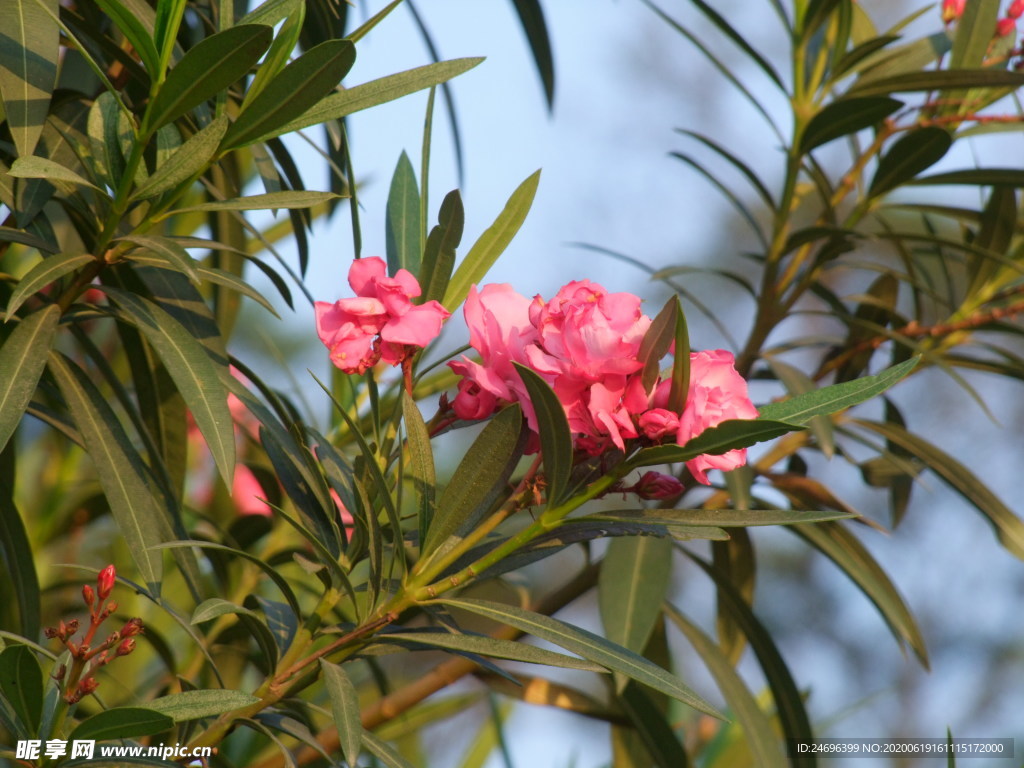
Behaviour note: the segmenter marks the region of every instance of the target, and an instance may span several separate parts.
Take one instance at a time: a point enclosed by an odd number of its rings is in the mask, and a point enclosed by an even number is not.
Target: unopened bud
[[[944,0],[942,6],[942,18],[943,22],[948,24],[962,16],[965,8],[966,0]]]
[[[78,619],[71,619],[65,627],[66,636],[72,636],[77,632],[79,627],[79,623]]]
[[[95,592],[91,585],[85,584],[87,585],[83,585],[82,592],[83,600],[88,608],[92,609],[95,601]]]
[[[76,692],[79,698],[89,695],[97,689],[99,684],[95,678],[91,677],[86,677],[79,682]]]
[[[111,594],[116,578],[116,571],[114,565],[111,564],[102,569],[98,575],[97,582],[98,593],[101,600],[105,600]]]
[[[133,617],[126,622],[120,633],[122,638],[128,638],[142,633],[144,629],[141,618]]]
[[[127,655],[135,650],[136,644],[135,638],[126,638],[118,645],[115,656],[119,657]]]
[[[44,627],[44,636],[49,639],[53,639],[60,636],[58,628],[54,627]]]
[[[108,617],[118,609],[118,604],[114,601],[112,601],[107,604],[105,608],[100,615],[100,620],[102,621]]]
[[[1009,7],[1007,11],[1007,16],[1012,19],[1017,19],[1024,15],[1024,0],[1014,0]]]
[[[1008,17],[999,20],[996,29],[996,37],[1005,37],[1013,34],[1016,30],[1016,19]]]
[[[51,676],[55,681],[60,682],[64,679],[67,669],[65,664],[60,664],[54,671]]]
[[[641,499],[664,499],[679,495],[686,489],[677,478],[654,471],[649,471],[642,476],[632,489]]]

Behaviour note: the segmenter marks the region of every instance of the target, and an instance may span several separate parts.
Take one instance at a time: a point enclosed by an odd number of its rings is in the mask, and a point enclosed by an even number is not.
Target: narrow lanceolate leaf
[[[460,194],[458,190],[453,190],[447,194],[441,204],[438,216],[438,224],[431,230],[426,242],[418,280],[423,290],[422,301],[439,300],[443,299],[454,269],[456,250],[461,241],[464,227],[465,216]]]
[[[678,297],[673,297],[667,301],[664,307],[652,321],[642,341],[638,355],[639,362],[643,363],[642,376],[642,382],[645,390],[648,394],[652,393],[660,373],[660,361],[669,351],[674,340],[676,323],[675,316],[680,308]]]
[[[540,0],[513,0],[513,4],[527,38],[544,90],[546,101],[549,109],[553,108],[555,77],[553,57],[546,24]]]
[[[380,635],[375,639],[382,642],[412,643],[488,657],[555,667],[602,673],[607,671],[605,667],[586,660],[551,651],[524,643],[479,635],[442,633],[438,632],[403,632],[390,634]]]
[[[32,651],[24,645],[15,645],[11,644],[0,653],[0,692],[13,713],[24,727],[26,737],[35,733],[39,726],[43,700],[43,683],[42,672]]]
[[[406,466],[406,478],[412,481],[418,510],[418,528],[420,535],[420,540],[424,540],[434,515],[436,486],[435,468],[429,433],[422,416],[412,397],[403,390],[402,397],[402,412],[406,430],[409,462]]]
[[[185,401],[207,443],[226,486],[231,487],[235,460],[234,425],[227,403],[227,392],[217,367],[201,344],[176,320],[154,303],[128,292],[106,287],[105,291],[121,310],[121,314],[141,331],[156,351]]]
[[[159,266],[184,273],[193,283],[199,283],[199,276],[195,262],[182,245],[172,239],[159,236],[130,235],[120,239],[139,245],[146,252],[155,256],[162,262]],[[133,259],[134,250],[126,254],[126,258]]]
[[[38,637],[40,630],[40,592],[31,543],[20,513],[13,500],[13,470],[9,478],[0,479],[0,562],[9,576],[13,594],[7,598],[18,608],[14,626],[8,628],[26,637]]]
[[[423,553],[430,553],[460,529],[493,503],[512,470],[511,465],[516,454],[522,428],[522,413],[517,405],[503,410],[490,420],[459,465],[438,502],[437,511],[422,547]]]
[[[924,666],[928,667],[928,657],[924,641],[916,622],[905,602],[888,576],[863,545],[853,534],[839,523],[823,523],[819,524],[795,526],[791,529],[813,545],[842,569],[875,605],[899,642],[906,642]]]
[[[358,111],[397,99],[403,96],[438,85],[471,69],[482,62],[484,58],[464,58],[430,64],[353,87],[328,96],[297,118],[275,131],[277,136],[331,120],[336,120]]]
[[[45,253],[56,253],[58,249],[55,245],[48,242],[40,237],[29,232],[2,226],[0,226],[0,242],[13,242],[30,246]],[[0,162],[0,177],[6,176],[6,170]],[[12,200],[8,207],[12,207],[14,203]]]
[[[288,209],[306,209],[342,196],[327,192],[297,190],[268,193],[226,200],[210,202],[178,209],[162,214],[160,220],[185,212],[200,211],[238,211]]]
[[[759,406],[760,419],[785,421],[794,424],[805,424],[818,415],[826,415],[844,410],[881,394],[910,373],[919,362],[919,358],[915,357],[898,365],[893,366],[878,374],[864,377],[848,382],[829,386],[779,402]]]
[[[132,195],[132,199],[146,199],[170,190],[197,175],[208,166],[228,127],[228,118],[222,115],[190,138],[162,163],[158,165],[154,172]]]
[[[880,160],[869,190],[870,196],[876,196],[893,189],[908,181],[932,166],[944,157],[952,145],[952,138],[948,130],[934,126],[930,126],[910,131],[897,141]]]
[[[682,413],[686,407],[689,392],[690,370],[690,348],[687,325],[682,306],[678,304],[674,317],[674,354],[672,367],[671,382],[667,408],[678,413]],[[679,302],[678,295],[675,300]]]
[[[564,409],[558,397],[539,375],[527,367],[514,363],[528,393],[534,410],[539,431],[545,479],[547,483],[547,502],[550,507],[558,506],[565,498],[569,489],[568,485],[573,465],[573,441]]]
[[[190,49],[172,69],[146,112],[142,128],[144,134],[148,134],[179,117],[227,88],[249,72],[272,42],[272,28],[262,25],[238,25],[207,37]]]
[[[251,102],[244,104],[241,114],[227,132],[222,142],[223,147],[235,148],[280,135],[279,128],[290,121],[294,115],[301,114],[322,100],[345,76],[355,61],[355,46],[348,40],[329,40],[314,47],[292,62],[273,78]]]
[[[0,450],[2,450],[17,427],[35,391],[46,362],[46,354],[52,345],[61,312],[55,304],[34,313],[20,322],[0,348],[0,414]]]
[[[82,438],[86,450],[92,460],[112,514],[143,579],[153,593],[158,593],[162,569],[161,554],[149,548],[171,538],[171,527],[166,518],[166,512],[154,497],[146,479],[148,470],[113,411],[82,369],[58,351],[49,356],[49,365]]]
[[[480,282],[496,260],[507,247],[523,223],[531,207],[539,182],[541,171],[532,174],[515,190],[494,222],[480,237],[472,247],[450,281],[443,303],[449,311],[453,311],[465,300],[471,286]]]
[[[36,178],[45,179],[52,182],[67,182],[73,184],[85,186],[101,191],[98,187],[72,170],[67,168],[52,160],[40,157],[19,157],[14,162],[9,172],[10,176],[18,178]]]
[[[362,748],[362,730],[358,694],[348,675],[341,665],[332,664],[320,659],[320,666],[326,688],[330,699],[332,712],[340,743],[342,754],[349,766],[355,766]]]
[[[642,657],[595,634],[550,617],[509,605],[476,599],[442,599],[438,602],[476,614],[510,626],[545,640],[650,687],[714,717],[723,718],[721,714],[686,686],[675,676]]]
[[[68,741],[81,740],[104,741],[118,739],[129,739],[157,734],[172,729],[175,722],[167,715],[151,709],[136,707],[117,707],[100,712],[79,723],[68,737]]]
[[[1024,559],[1024,522],[970,470],[957,460],[929,442],[894,423],[881,423],[855,419],[857,424],[880,435],[919,459],[983,514],[989,520],[1003,546],[1020,559]]]
[[[574,519],[574,521],[589,520],[676,526],[680,525],[702,527],[707,526],[719,528],[778,525],[787,525],[843,519],[853,517],[850,513],[827,511],[812,511],[785,509],[653,509],[605,510]]]
[[[665,445],[643,448],[628,461],[630,468],[689,461],[697,456],[705,454],[719,455],[735,448],[748,447],[759,442],[770,440],[804,428],[801,424],[760,418],[752,420],[728,420],[706,430],[687,442],[685,446]]]
[[[189,621],[190,625],[196,625],[223,615],[246,615],[254,617],[258,616],[256,612],[244,607],[220,598],[210,598],[196,607]]]
[[[684,634],[697,652],[712,675],[729,706],[730,712],[742,727],[745,741],[752,753],[754,765],[765,768],[784,768],[787,764],[779,747],[771,719],[759,706],[756,699],[725,655],[714,641],[673,606],[668,604],[666,608],[666,614]]]
[[[222,689],[209,689],[180,692],[160,697],[148,703],[146,707],[170,717],[175,723],[216,716],[259,702],[258,698],[242,691]]]
[[[392,177],[386,208],[386,249],[388,272],[393,275],[401,268],[407,269],[414,275],[419,274],[423,246],[421,242],[420,197],[415,172],[407,154],[403,150]]]
[[[851,96],[863,96],[887,95],[898,92],[913,92],[963,88],[1018,88],[1024,85],[1024,73],[994,69],[966,69],[956,70],[945,69],[933,71],[922,71],[869,80],[863,84],[857,84],[847,93]]]
[[[59,42],[58,0],[4,0],[2,7],[4,30],[0,37],[0,94],[6,113],[6,119],[19,157],[29,157],[33,153],[47,117],[51,94],[57,78]]]
[[[811,119],[801,136],[800,149],[805,153],[833,140],[856,133],[877,124],[904,105],[903,102],[889,97],[869,97],[839,99],[829,104]]]
[[[601,566],[599,585],[599,608],[605,636],[612,642],[638,654],[642,653],[661,614],[661,606],[670,582],[673,548],[671,539],[647,536],[615,538],[610,542]],[[620,677],[616,684],[620,691],[625,687],[626,679]]]
[[[367,750],[386,768],[415,768],[412,764],[402,757],[400,753],[387,743],[377,737],[370,731],[363,731],[363,742]]]
[[[1017,187],[1024,187],[1024,170],[1012,168],[976,168],[935,174],[915,179],[908,183],[918,185],[963,185],[974,186],[1005,185]]]
[[[91,254],[60,254],[48,257],[40,262],[24,275],[11,295],[7,309],[7,318],[11,318],[27,298],[69,273],[78,269],[95,260]],[[0,449],[4,443],[0,439]]]
[[[158,75],[159,63],[159,55],[150,32],[139,18],[128,8],[118,0],[97,0],[97,4],[102,10],[116,25],[138,54],[150,77],[154,78]]]
[[[950,69],[958,69],[982,66],[987,52],[991,46],[1000,6],[1000,0],[973,0],[964,4],[962,14],[957,21],[956,32],[949,65]]]
[[[808,393],[815,390],[816,386],[812,379],[796,367],[773,358],[767,361],[773,372],[786,389],[789,394],[795,396]],[[810,419],[808,423],[810,430],[816,438],[818,446],[827,458],[831,458],[835,450],[835,444],[832,420],[828,416],[822,415]]]

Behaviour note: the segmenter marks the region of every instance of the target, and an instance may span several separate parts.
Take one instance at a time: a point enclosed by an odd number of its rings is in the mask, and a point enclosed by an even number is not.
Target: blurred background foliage
[[[695,489],[680,506],[856,510],[867,523],[750,531],[693,551],[710,557],[751,605],[792,670],[817,735],[882,736],[1021,736],[1021,623],[1011,604],[1024,590],[1019,561],[1024,545],[1014,478],[1021,410],[1019,187],[1018,33],[993,38],[1006,3],[968,0],[964,19],[945,26],[934,6],[838,2],[609,4],[598,13],[522,0],[479,12],[522,23],[525,33],[502,80],[518,88],[515,108],[463,94],[457,79],[429,102],[450,115],[430,171],[431,200],[466,181],[467,232],[479,233],[527,171],[543,163],[546,173],[530,222],[493,275],[528,293],[548,293],[566,277],[594,277],[615,291],[647,271],[654,282],[638,290],[656,306],[673,290],[682,296],[696,347],[733,346],[760,402],[824,382],[845,381],[919,353],[924,363],[886,401],[815,423],[811,430],[752,453],[752,467],[710,494]],[[384,116],[409,132],[391,145],[353,117],[321,139],[255,144],[207,179],[225,197],[310,187],[359,196],[364,208],[335,199],[256,221],[260,238],[223,211],[176,216],[174,234],[211,237],[258,258],[284,275],[267,284],[228,247],[200,257],[198,264],[246,275],[283,315],[286,292],[305,317],[296,272],[325,300],[340,294],[342,267],[354,253],[384,252],[390,171],[401,147],[417,159],[425,104],[420,98],[402,118]],[[485,672],[440,700],[430,700],[380,728],[416,764],[504,765],[523,761],[589,765],[607,762],[609,721],[615,765],[649,765],[661,734],[637,733],[638,718],[602,709],[605,690],[573,674],[521,688]],[[60,563],[127,563],[92,468],[67,438],[70,427],[46,378],[19,432],[16,497],[43,585],[45,622],[71,612],[81,574]],[[272,324],[221,282],[203,289],[229,349],[285,393],[308,423],[328,431],[320,388],[308,387],[296,345],[313,337],[310,323]],[[717,594],[698,566],[677,555],[670,582],[649,539],[595,547],[588,557],[643,562],[652,593],[662,579],[674,603],[701,617],[755,693],[772,684],[729,617],[728,587]],[[419,47],[418,65],[447,52],[488,53],[467,9],[437,9],[405,2],[366,44]],[[237,516],[237,504],[197,441],[180,482],[189,501],[190,534],[251,546],[265,534],[263,518]],[[89,119],[102,108],[76,109],[72,91],[98,95],[102,87],[86,66],[66,62],[37,153],[65,162],[68,145],[91,146]],[[578,171],[530,157],[526,172],[493,169],[476,115],[489,105],[519,121],[564,125],[565,149],[533,146],[546,135],[526,126],[503,136],[501,155],[570,154],[606,134]],[[28,182],[5,175],[6,226],[67,249],[66,238],[87,240],[68,196],[32,209]],[[583,568],[567,619],[600,631],[597,569],[586,569],[577,545],[509,582],[532,592]],[[704,766],[758,764],[734,729],[672,709],[668,720]],[[112,368],[104,386],[136,375],[118,332],[89,312],[98,297],[84,294],[73,310],[77,344],[92,343]],[[308,3],[296,38],[302,51],[357,30],[381,8]],[[104,29],[91,55],[126,73],[117,87],[132,88],[134,62],[97,3],[61,9],[68,32]],[[672,640],[653,629],[647,655],[674,668],[706,696],[728,687],[682,644],[670,621]],[[258,440],[241,428],[236,443],[272,502],[282,499]],[[31,266],[34,242],[10,235],[3,255],[8,295]],[[199,4],[186,14],[177,41],[187,51],[229,7]],[[515,698],[582,711],[594,717],[531,717]],[[382,693],[425,672],[405,661],[376,679]],[[9,600],[3,626],[24,629],[25,609]],[[3,146],[8,168],[21,153],[13,130]],[[468,444],[454,434],[439,448],[457,458]],[[281,246],[282,263],[269,262],[259,238]],[[305,357],[323,372],[322,351],[314,344]],[[586,71],[565,50],[593,56]],[[555,238],[579,242],[550,256]],[[607,36],[580,47],[587,28]],[[605,630],[614,634],[615,618],[605,609]],[[494,36],[517,37],[507,23]],[[475,73],[485,92],[495,82]]]

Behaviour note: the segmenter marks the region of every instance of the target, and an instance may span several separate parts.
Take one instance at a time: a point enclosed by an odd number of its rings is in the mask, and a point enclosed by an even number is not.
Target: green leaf
[[[910,131],[893,144],[880,160],[869,190],[869,196],[878,196],[899,186],[926,170],[943,158],[952,145],[952,137],[948,131],[940,127],[928,126]]]
[[[510,626],[543,639],[648,686],[713,717],[723,718],[721,714],[682,683],[678,678],[642,657],[599,636],[556,619],[516,607],[484,600],[443,598],[438,602],[476,614]]]
[[[544,90],[546,100],[549,110],[553,109],[555,77],[553,57],[547,27],[539,0],[513,0],[513,5],[527,38]]]
[[[11,318],[21,306],[25,300],[47,286],[55,282],[65,275],[95,261],[94,257],[89,254],[72,255],[67,253],[47,257],[37,264],[22,277],[10,298],[7,309],[7,317]],[[0,448],[4,440],[0,439]],[[0,404],[0,413],[3,409]],[[18,370],[12,368],[6,370]]]
[[[394,100],[403,96],[437,85],[465,72],[481,63],[484,58],[464,58],[430,64],[353,87],[325,97],[321,102],[275,132],[278,136],[331,120],[336,120],[358,111]]]
[[[158,594],[162,570],[161,555],[149,548],[171,538],[172,528],[167,518],[167,512],[153,495],[147,480],[148,470],[110,406],[81,368],[59,352],[50,352],[49,366],[78,428],[86,450],[92,460],[112,514],[141,575],[153,593]]]
[[[773,372],[786,389],[788,394],[793,396],[802,395],[815,390],[816,386],[812,379],[797,368],[772,357],[768,362]],[[831,458],[835,451],[834,431],[831,419],[825,415],[818,415],[809,420],[808,425],[815,438],[820,449],[827,458]]]
[[[407,446],[410,459],[405,471],[406,478],[412,481],[418,512],[418,528],[420,540],[424,540],[434,515],[435,509],[436,482],[434,461],[429,432],[415,401],[403,389],[402,396],[402,410],[407,436]]]
[[[641,343],[638,355],[638,361],[643,363],[642,376],[642,381],[645,392],[651,395],[660,374],[660,361],[669,351],[675,338],[676,321],[675,317],[680,309],[679,297],[675,296],[668,300],[662,309],[652,321]]]
[[[219,269],[207,267],[198,267],[197,272],[201,280],[231,289],[255,301],[280,320],[280,316],[274,307],[261,292],[257,291],[254,287],[237,277],[232,273]],[[160,266],[155,263],[151,266]]]
[[[591,520],[625,522],[637,522],[666,525],[711,526],[720,528],[777,525],[786,525],[843,519],[853,516],[846,512],[782,509],[656,509],[604,510],[581,517],[572,518],[573,521]]]
[[[43,679],[42,672],[33,652],[27,646],[20,645],[9,645],[0,654],[0,692],[26,729],[25,737],[35,733],[39,726],[43,703]]]
[[[564,501],[569,491],[569,482],[573,464],[573,439],[561,401],[544,379],[532,370],[517,363],[513,363],[523,382],[534,410],[539,431],[545,479],[547,483],[547,505],[554,508]]]
[[[392,177],[386,208],[386,249],[388,269],[389,274],[393,275],[403,268],[415,275],[419,274],[423,245],[420,240],[422,225],[420,219],[420,197],[415,172],[407,154],[403,150]]]
[[[866,56],[857,64],[854,70],[861,73],[853,88],[858,90],[878,80],[899,75],[913,75],[929,68],[930,64],[939,60],[951,49],[952,43],[946,32],[938,32],[900,46],[878,51],[872,55]]]
[[[362,738],[363,743],[367,750],[376,757],[385,768],[415,768],[412,764],[404,759],[394,748],[374,735],[371,731],[364,730]]]
[[[38,178],[53,182],[67,182],[71,184],[86,186],[101,192],[101,189],[75,172],[51,160],[40,157],[19,157],[14,162],[9,172],[10,176],[17,178]]]
[[[0,463],[11,469],[8,477],[0,477],[0,562],[9,578],[13,593],[6,598],[17,607],[17,615],[12,617],[15,625],[7,627],[26,637],[38,637],[40,630],[40,592],[33,549],[20,513],[15,503],[13,491],[14,469],[13,452],[0,453]]]
[[[189,622],[193,626],[223,615],[245,615],[253,617],[259,616],[256,612],[244,607],[220,598],[211,598],[204,601],[195,608]]]
[[[227,117],[222,115],[191,137],[163,162],[159,164],[153,174],[133,192],[132,199],[144,199],[161,194],[198,175],[211,163],[214,155],[229,125]]]
[[[57,79],[59,47],[58,0],[6,0],[3,6],[4,34],[0,36],[0,91],[8,125],[19,157],[26,158],[33,154],[48,114],[53,89]]]
[[[271,44],[273,31],[268,25],[246,25],[234,26],[205,38],[191,48],[171,70],[156,96],[149,105],[143,121],[142,133],[147,136],[163,125],[172,121],[221,92],[248,73]]]
[[[875,375],[862,377],[853,381],[832,385],[782,401],[759,406],[759,420],[777,420],[795,424],[806,424],[815,416],[837,413],[881,394],[910,373],[919,362],[919,358],[915,357]]]
[[[363,730],[361,725],[359,701],[356,689],[342,666],[329,663],[321,658],[320,667],[331,704],[331,708],[343,756],[349,766],[356,766],[362,747],[362,738]]]
[[[863,420],[854,420],[855,423],[880,435],[919,459],[983,514],[989,520],[1003,546],[1020,559],[1024,559],[1024,522],[991,491],[988,486],[957,460],[934,445],[894,423],[880,423]]]
[[[683,446],[673,445],[664,445],[645,448],[636,453],[627,463],[631,469],[662,464],[689,461],[700,455],[707,454],[717,455],[736,448],[747,447],[756,443],[772,439],[803,428],[800,424],[761,418],[750,420],[727,420],[714,427],[705,430]]]
[[[199,283],[199,277],[195,261],[179,243],[169,238],[158,236],[146,236],[133,234],[118,239],[133,243],[141,247],[144,251],[157,257],[160,262],[159,267],[166,268],[184,273],[193,283]],[[131,260],[136,251],[129,251],[124,257]]]
[[[127,739],[158,734],[173,728],[175,722],[167,715],[149,708],[133,707],[116,707],[98,713],[86,719],[77,725],[68,737],[67,741],[82,740],[103,741],[121,739]]]
[[[0,348],[0,371],[5,372],[0,378],[0,451],[4,448],[17,427],[35,391],[46,362],[46,353],[52,345],[61,313],[59,306],[50,305],[21,320]]]
[[[806,153],[832,140],[853,134],[876,125],[904,105],[901,101],[888,97],[841,98],[829,104],[812,118],[805,128],[800,141],[800,151]]]
[[[961,69],[982,66],[994,36],[999,12],[1000,0],[972,0],[964,4],[963,12],[957,22],[955,36],[949,65],[949,69]]]
[[[718,687],[730,708],[730,712],[743,730],[744,740],[752,755],[754,765],[764,768],[784,768],[787,764],[779,747],[771,719],[764,713],[740,676],[715,642],[671,604],[665,604],[666,614],[684,634],[697,652],[714,678]]]
[[[615,768],[625,768],[629,765],[642,766],[653,764],[657,768],[689,768],[690,763],[664,707],[638,685],[630,682],[616,697],[616,703],[623,709],[634,730],[628,730],[621,726],[612,725],[613,757]],[[623,748],[631,753],[627,759],[631,761],[626,767],[620,763]],[[637,745],[634,739],[641,743]]]
[[[674,332],[674,351],[670,389],[666,408],[680,414],[685,410],[689,394],[691,354],[686,321],[682,306],[679,304],[674,317],[675,321]],[[676,302],[680,302],[677,295]]]
[[[419,281],[423,291],[422,298],[424,302],[443,299],[454,269],[456,250],[461,241],[465,218],[464,210],[459,190],[453,190],[447,194],[442,202],[438,216],[438,225],[433,227],[427,239],[419,276]]]
[[[877,608],[898,641],[907,643],[924,666],[928,667],[928,657],[923,637],[909,609],[889,577],[859,540],[839,523],[821,523],[812,525],[798,525],[791,529],[832,560],[858,586]]]
[[[767,681],[774,700],[778,719],[785,738],[811,742],[814,737],[800,692],[785,662],[771,636],[733,585],[719,571],[697,556],[683,549],[685,554],[712,578],[718,588],[720,609],[728,611],[739,628],[747,638]],[[809,755],[801,759],[800,768],[816,768],[817,763],[814,755]]]
[[[45,253],[56,253],[58,248],[40,237],[31,233],[7,227],[0,226],[0,242],[12,242],[30,246]],[[6,176],[6,172],[0,163],[0,176]]]
[[[661,605],[666,595],[671,577],[673,548],[671,539],[641,536],[616,538],[609,543],[601,568],[598,593],[600,614],[605,635],[608,640],[638,654],[643,652],[661,615]],[[627,679],[617,676],[616,687],[621,692],[625,687]]]
[[[194,690],[171,694],[155,699],[147,704],[147,708],[167,716],[172,719],[175,723],[216,716],[254,704],[261,700],[257,697],[241,691],[222,689],[208,689],[206,690]]]
[[[309,208],[342,196],[333,193],[316,191],[295,190],[269,193],[218,201],[213,201],[193,206],[189,206],[164,213],[158,218],[161,220],[184,212],[203,211],[240,211]]]
[[[275,26],[278,22],[295,13],[304,0],[267,0],[238,20],[237,25],[257,24]]]
[[[473,634],[453,634],[441,632],[400,632],[378,635],[376,640],[382,642],[412,643],[488,657],[561,668],[603,673],[607,671],[604,666],[585,660],[554,652],[525,643]]]
[[[1024,187],[1024,170],[1012,168],[974,168],[936,174],[915,179],[907,183],[914,185],[967,185],[971,186],[1006,185],[1016,187]]]
[[[155,303],[131,293],[105,286],[104,290],[122,311],[123,315],[142,332],[158,354],[192,414],[208,446],[225,484],[231,488],[235,461],[234,423],[227,403],[227,391],[221,379],[221,373],[204,348],[182,325]]]
[[[503,253],[525,220],[533,201],[540,178],[540,169],[532,174],[515,190],[494,222],[480,237],[469,251],[451,279],[445,294],[443,304],[450,312],[462,304],[469,292],[471,285],[479,283],[499,256]]]
[[[265,89],[272,79],[284,69],[298,44],[305,21],[305,3],[294,3],[294,5],[274,39],[270,48],[259,67],[245,94],[243,105],[249,102]]]
[[[963,88],[1018,88],[1024,85],[1024,73],[992,69],[945,69],[914,72],[870,80],[864,83],[858,82],[846,95],[861,97],[883,95],[899,92],[911,92],[941,90]]]
[[[138,54],[151,79],[155,79],[160,74],[159,55],[150,32],[134,13],[117,0],[97,0],[97,5],[116,25]]]
[[[439,500],[436,514],[422,547],[424,553],[431,554],[462,527],[476,518],[494,502],[514,468],[510,466],[516,457],[522,429],[522,412],[516,404],[501,411],[489,421],[458,466]]]
[[[237,148],[259,141],[264,141],[282,133],[279,129],[297,114],[301,114],[322,100],[348,72],[355,60],[355,46],[348,40],[329,40],[313,47],[288,65],[270,81],[256,97],[244,104],[241,112],[222,140],[222,148]]]

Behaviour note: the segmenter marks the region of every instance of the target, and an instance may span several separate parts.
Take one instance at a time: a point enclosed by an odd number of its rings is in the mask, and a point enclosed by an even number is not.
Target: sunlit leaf
[[[8,125],[19,157],[28,159],[33,153],[47,117],[51,95],[57,79],[59,49],[58,0],[6,0],[3,6],[4,34],[0,36],[0,91]]]
[[[358,694],[343,666],[326,662],[321,658],[320,666],[331,704],[331,709],[339,737],[342,754],[349,766],[355,766],[362,747],[362,730]]]
[[[229,124],[227,116],[220,116],[190,138],[173,152],[164,162],[158,164],[153,174],[133,192],[132,199],[143,199],[157,195],[172,189],[203,171],[211,161]]]
[[[423,245],[420,240],[422,227],[420,219],[420,197],[415,172],[407,155],[403,150],[392,177],[386,207],[386,249],[388,272],[393,275],[403,268],[415,275],[419,274]]]
[[[50,305],[21,320],[0,347],[0,371],[6,372],[0,378],[0,451],[4,448],[17,427],[33,395],[46,364],[46,353],[53,343],[61,313],[59,307]]]
[[[436,632],[401,632],[379,636],[378,640],[382,642],[413,643],[438,648],[469,653],[487,657],[548,666],[602,673],[607,671],[604,666],[585,660],[554,652],[525,643],[473,634],[456,634]]]
[[[77,725],[67,738],[69,742],[77,740],[87,740],[102,741],[120,739],[129,739],[157,734],[171,729],[175,721],[166,714],[148,708],[136,707],[115,707],[98,713],[87,718]]]
[[[147,708],[163,714],[172,719],[175,723],[216,716],[257,703],[259,698],[242,691],[222,689],[210,689],[206,690],[193,690],[170,694],[153,700],[147,703]]]

